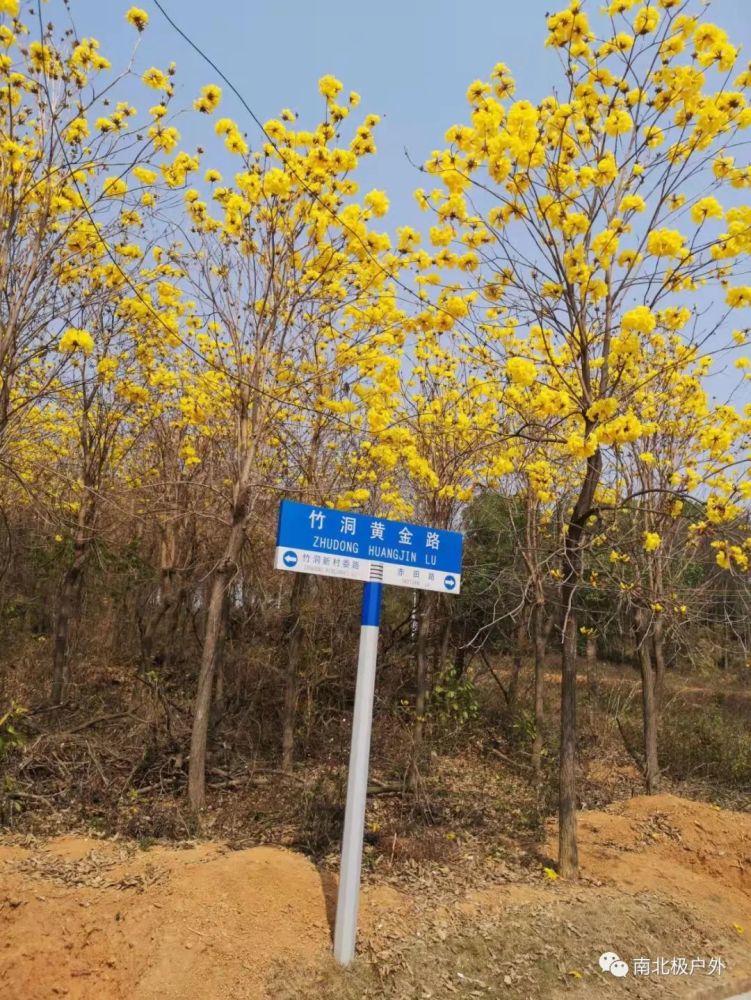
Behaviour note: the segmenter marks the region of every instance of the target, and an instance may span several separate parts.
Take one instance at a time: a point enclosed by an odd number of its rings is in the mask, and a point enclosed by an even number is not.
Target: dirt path
[[[210,844],[142,849],[124,842],[61,837],[44,844],[0,844],[0,983],[6,1000],[188,1000],[257,1000],[288,995],[313,1000],[328,998],[495,996],[549,998],[574,992],[586,998],[610,995],[615,984],[625,996],[691,996],[723,985],[709,980],[618,983],[595,966],[601,937],[630,962],[643,949],[656,949],[663,955],[683,954],[687,947],[719,950],[728,961],[725,996],[751,976],[751,816],[669,796],[632,799],[580,817],[583,883],[567,885],[533,872],[526,883],[464,888],[443,900],[430,891],[407,893],[386,885],[370,886],[364,893],[361,924],[362,957],[354,974],[343,976],[334,970],[329,957],[331,908],[336,885],[301,855],[272,848],[232,851]],[[412,992],[410,969],[424,992]]]

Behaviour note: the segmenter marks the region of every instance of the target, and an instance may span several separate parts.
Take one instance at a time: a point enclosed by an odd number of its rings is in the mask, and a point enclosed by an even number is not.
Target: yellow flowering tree
[[[70,641],[80,616],[85,569],[100,529],[102,509],[106,502],[129,492],[126,472],[137,441],[164,404],[159,399],[164,389],[158,374],[170,357],[159,312],[153,306],[146,318],[134,319],[132,305],[153,299],[151,275],[141,267],[141,253],[135,255],[135,262],[110,260],[101,241],[95,241],[72,263],[67,257],[57,268],[67,302],[67,311],[78,325],[65,328],[59,338],[60,369],[50,384],[61,447],[53,473],[58,479],[51,497],[58,509],[64,534],[70,537],[70,556],[60,582],[53,648],[52,702],[59,704],[65,699],[70,673]]]
[[[61,291],[61,264],[87,252],[89,247],[120,232],[119,212],[112,210],[111,200],[119,198],[129,185],[124,175],[153,156],[154,137],[141,133],[136,110],[127,100],[113,100],[113,90],[121,77],[113,78],[112,67],[95,38],[74,39],[71,32],[58,34],[52,25],[21,20],[20,3],[9,0],[0,7],[0,213],[4,225],[0,256],[0,436],[37,398],[24,395],[24,373],[30,365],[55,357],[57,331],[69,301]],[[148,19],[129,14],[129,20],[140,32]],[[168,93],[159,113],[166,112]]]
[[[479,79],[468,88],[469,121],[447,131],[448,148],[436,152],[424,167],[440,184],[422,200],[436,218],[431,237],[458,255],[474,248],[482,261],[467,285],[475,326],[506,368],[511,383],[560,395],[561,415],[557,436],[565,451],[575,496],[566,521],[560,590],[562,643],[559,864],[562,875],[576,875],[576,699],[577,593],[582,575],[582,553],[605,467],[617,461],[617,449],[649,433],[632,408],[633,379],[623,376],[635,366],[646,389],[661,371],[652,338],[663,333],[697,344],[717,323],[701,319],[703,296],[710,287],[729,309],[750,304],[751,296],[735,267],[749,249],[749,210],[737,197],[751,182],[750,169],[736,162],[730,150],[751,122],[747,96],[751,75],[736,65],[738,52],[721,29],[705,20],[704,11],[666,0],[643,6],[629,0],[614,0],[598,24],[591,24],[580,0],[567,8],[548,17],[548,42],[562,57],[562,83],[557,94],[536,103],[514,97],[514,82],[506,65],[498,64],[487,81]],[[685,303],[687,315],[676,317]]]
[[[632,402],[634,413],[645,430],[639,439],[619,448],[615,480],[598,511],[605,534],[598,537],[610,540],[610,581],[601,573],[600,586],[611,584],[613,593],[625,607],[634,632],[641,675],[645,785],[650,795],[659,789],[658,722],[665,681],[666,643],[692,619],[702,619],[708,585],[717,585],[710,572],[697,579],[697,567],[715,550],[720,557],[714,571],[747,572],[751,540],[740,546],[729,541],[744,524],[743,494],[748,492],[743,457],[749,446],[750,420],[728,405],[713,405],[703,379],[711,360],[672,335],[652,334],[653,346],[659,360],[659,372],[646,387],[636,365],[627,378],[633,377]],[[607,500],[618,500],[621,506],[614,511]],[[727,565],[721,556],[729,553]]]
[[[325,107],[324,117],[312,130],[300,129],[289,110],[264,125],[265,141],[253,152],[234,120],[219,117],[214,126],[227,151],[238,159],[234,178],[226,181],[211,167],[204,176],[204,193],[193,185],[183,193],[188,225],[175,232],[170,251],[183,272],[182,287],[195,299],[200,320],[194,338],[196,348],[213,374],[205,405],[197,409],[192,419],[200,427],[212,407],[215,393],[220,396],[233,432],[227,474],[226,539],[211,580],[191,743],[189,793],[194,810],[204,803],[205,760],[213,684],[217,672],[228,588],[236,574],[248,519],[262,495],[258,469],[280,425],[301,405],[310,405],[305,386],[318,383],[322,365],[338,371],[337,345],[352,330],[349,314],[367,314],[386,279],[388,239],[369,229],[369,220],[381,213],[380,199],[353,200],[359,188],[351,176],[361,157],[375,152],[373,132],[378,116],[366,116],[348,141],[343,138],[343,124],[359,100],[353,94],[344,104],[337,101],[343,85],[327,76],[319,84]],[[329,394],[314,405],[330,410]],[[356,338],[370,325],[359,318]],[[174,186],[183,186],[184,173]]]

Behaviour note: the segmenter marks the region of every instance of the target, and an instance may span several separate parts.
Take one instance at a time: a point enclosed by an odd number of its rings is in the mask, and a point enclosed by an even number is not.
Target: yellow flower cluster
[[[658,533],[648,531],[644,533],[643,539],[643,546],[645,551],[649,553],[656,551],[661,545],[662,540]]]
[[[125,16],[128,23],[134,27],[141,33],[149,23],[149,15],[143,10],[136,7],[132,7],[127,11]]]
[[[80,352],[86,355],[90,354],[94,348],[94,341],[92,335],[86,330],[71,327],[66,330],[59,342],[59,348],[62,352],[69,353]]]
[[[518,357],[513,357],[508,360],[506,367],[507,373],[511,383],[526,387],[530,386],[535,382],[536,376],[536,368],[533,362],[527,359]]]
[[[211,84],[202,88],[200,97],[195,100],[193,104],[193,108],[201,113],[210,114],[214,112],[220,103],[222,92],[218,86]]]

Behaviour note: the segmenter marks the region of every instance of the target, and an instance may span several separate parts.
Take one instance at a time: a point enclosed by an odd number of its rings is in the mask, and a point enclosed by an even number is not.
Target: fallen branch
[[[495,756],[512,766],[524,769],[530,769],[531,765],[529,763],[519,760],[514,760],[493,747],[486,748]]]
[[[369,785],[367,789],[367,794],[370,796],[401,795],[404,791],[404,787],[402,783],[386,784],[379,783],[374,785]]]
[[[101,723],[116,720],[122,718],[131,716],[131,712],[121,712],[115,714],[100,716],[83,723],[78,726],[68,730],[54,734],[59,737],[67,737],[76,734]]]

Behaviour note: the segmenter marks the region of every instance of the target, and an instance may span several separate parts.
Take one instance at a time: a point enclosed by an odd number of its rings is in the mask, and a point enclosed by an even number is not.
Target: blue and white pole
[[[382,583],[368,582],[364,584],[359,651],[348,780],[334,941],[334,956],[338,964],[346,966],[353,961],[355,953],[369,760],[382,589]]]

